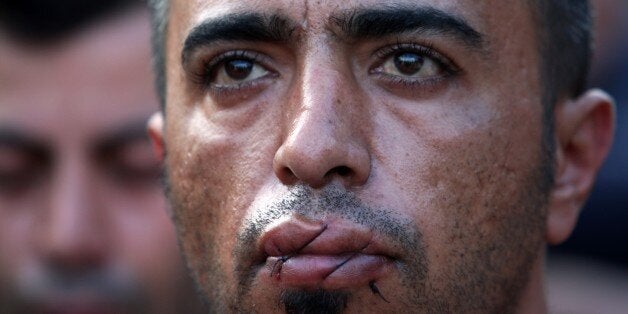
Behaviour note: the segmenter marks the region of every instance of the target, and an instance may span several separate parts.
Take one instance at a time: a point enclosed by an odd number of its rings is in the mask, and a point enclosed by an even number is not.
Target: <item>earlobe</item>
[[[584,204],[593,186],[598,171],[606,157],[612,144],[614,125],[614,105],[610,96],[600,90],[590,90],[575,100],[560,102],[555,109],[556,153],[555,182],[551,193],[548,211],[546,237],[547,242],[551,244],[559,244],[568,238],[575,226],[581,208]]]
[[[163,132],[164,122],[163,115],[161,111],[160,111],[153,114],[150,118],[147,125],[148,133],[152,143],[154,152],[159,161],[163,163],[165,154],[165,150],[163,138]]]

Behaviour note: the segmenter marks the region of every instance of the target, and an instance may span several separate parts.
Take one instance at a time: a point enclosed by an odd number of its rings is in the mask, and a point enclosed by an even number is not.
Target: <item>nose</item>
[[[286,135],[273,160],[274,172],[281,182],[287,185],[302,183],[318,189],[333,180],[339,180],[345,187],[360,186],[367,182],[371,169],[371,159],[368,146],[368,139],[364,137],[365,129],[369,124],[369,118],[357,90],[348,75],[334,69],[322,66],[327,61],[315,60],[309,66],[306,64],[299,79],[300,83],[294,85],[284,109],[288,113],[284,121]]]
[[[44,220],[42,228],[43,232],[44,255],[50,264],[67,269],[73,269],[78,270],[99,267],[106,257],[106,240],[104,216],[94,201],[92,183],[86,162],[77,158],[68,161],[59,166],[55,174],[54,186],[52,187],[48,214]]]

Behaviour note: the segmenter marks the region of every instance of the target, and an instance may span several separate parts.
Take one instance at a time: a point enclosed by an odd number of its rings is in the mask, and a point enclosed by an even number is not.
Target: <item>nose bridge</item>
[[[321,149],[329,149],[335,146],[336,142],[347,136],[346,130],[350,128],[348,119],[343,119],[344,115],[348,113],[349,109],[348,99],[342,96],[342,75],[339,71],[322,66],[323,62],[316,62],[312,61],[304,67],[302,81],[299,85],[299,91],[294,98],[293,105],[300,108],[294,119],[294,126],[287,140],[300,144],[309,146],[310,150]],[[343,107],[343,100],[346,104]]]
[[[88,175],[88,170],[84,158],[77,153],[68,150],[60,155],[63,155],[57,159],[57,168],[55,172],[54,186],[52,190],[51,214],[63,217],[75,219],[77,215],[83,211],[80,209],[86,207],[88,195],[87,194],[89,189],[87,185],[90,181],[86,178]]]
[[[359,95],[351,87],[353,78],[349,69],[342,66],[327,53],[316,50],[306,57],[294,83],[288,102],[289,121],[286,121],[288,131],[284,140],[275,157],[274,164],[276,174],[284,183],[293,184],[300,182],[319,188],[333,178],[340,178],[345,185],[363,184],[369,176],[370,166],[370,157],[359,127],[355,127],[366,120],[360,110]]]
[[[89,160],[79,152],[67,150],[62,153],[58,160],[51,191],[49,208],[44,223],[44,234],[45,251],[51,262],[68,266],[84,267],[99,263],[102,256],[104,247],[102,221],[95,203],[93,187],[94,179],[90,173]]]

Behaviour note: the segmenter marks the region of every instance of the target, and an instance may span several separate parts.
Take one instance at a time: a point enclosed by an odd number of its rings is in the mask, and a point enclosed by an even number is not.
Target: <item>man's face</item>
[[[149,30],[147,14],[134,13],[100,24],[44,51],[24,47],[3,39],[0,52],[0,313],[162,313],[172,313],[176,294],[180,291],[183,273],[171,223],[165,212],[165,202],[158,183],[159,167],[145,134],[145,120],[157,105],[152,86],[148,40]]]
[[[167,105],[164,134],[170,198],[183,251],[201,289],[216,309],[248,312],[297,311],[401,312],[405,310],[432,312],[503,312],[513,308],[540,269],[551,162],[542,145],[544,133],[536,40],[531,11],[525,1],[321,1],[174,1],[171,7],[167,46]]]

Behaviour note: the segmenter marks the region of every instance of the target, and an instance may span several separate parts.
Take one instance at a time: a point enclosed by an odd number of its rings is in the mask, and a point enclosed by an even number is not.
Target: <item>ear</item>
[[[148,130],[148,134],[151,140],[153,147],[154,152],[159,161],[163,164],[165,154],[165,150],[163,137],[164,127],[164,122],[163,115],[161,111],[160,111],[153,114],[150,118],[147,126]]]
[[[557,104],[555,111],[556,160],[555,181],[550,197],[547,221],[546,239],[549,244],[558,244],[567,239],[575,227],[581,208],[584,204],[592,188],[598,171],[606,157],[612,144],[614,129],[614,106],[613,101],[609,95],[600,90],[590,90],[577,99],[564,101]]]

